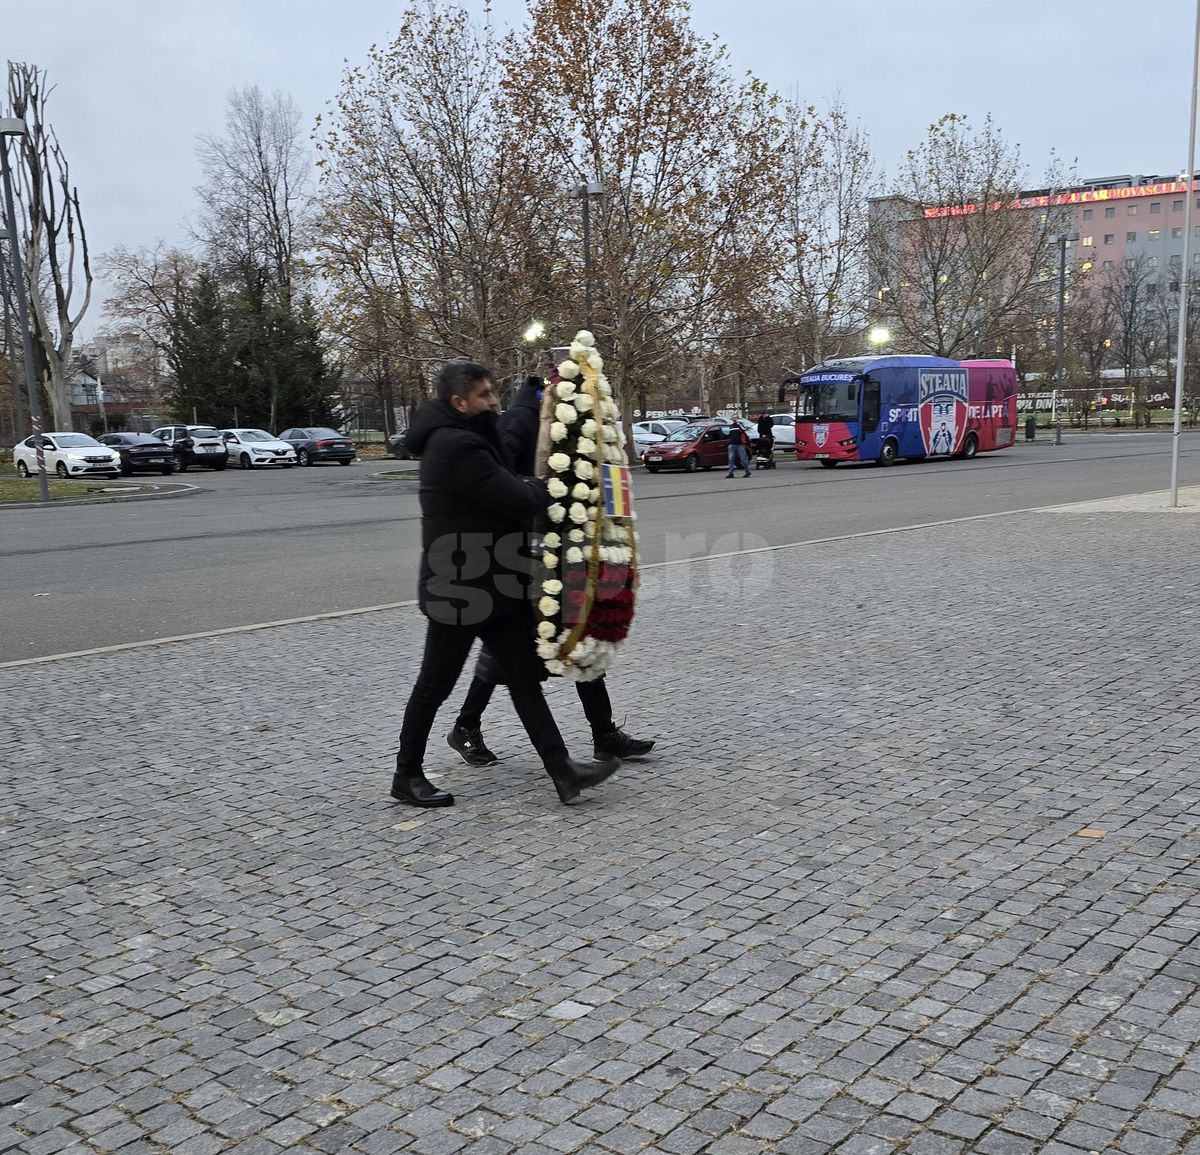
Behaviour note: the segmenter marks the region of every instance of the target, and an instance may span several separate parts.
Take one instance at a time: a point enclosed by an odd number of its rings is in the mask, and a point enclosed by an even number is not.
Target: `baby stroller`
[[[760,436],[755,451],[755,469],[774,469],[776,465],[774,454],[774,438],[769,436]]]

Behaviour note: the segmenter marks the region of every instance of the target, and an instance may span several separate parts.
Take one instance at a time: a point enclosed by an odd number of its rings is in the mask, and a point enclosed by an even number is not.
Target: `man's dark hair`
[[[463,359],[454,359],[447,362],[439,373],[435,387],[435,394],[438,399],[447,402],[454,396],[466,396],[478,382],[490,378],[491,373],[485,366]]]

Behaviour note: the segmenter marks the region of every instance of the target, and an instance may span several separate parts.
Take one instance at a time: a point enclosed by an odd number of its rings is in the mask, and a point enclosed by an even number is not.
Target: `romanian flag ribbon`
[[[630,517],[632,510],[632,501],[629,470],[627,466],[606,463],[601,466],[604,503],[606,515],[610,517]]]

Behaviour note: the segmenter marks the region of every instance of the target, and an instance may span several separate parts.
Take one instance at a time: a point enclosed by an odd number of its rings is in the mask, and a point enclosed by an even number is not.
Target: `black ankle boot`
[[[428,781],[420,767],[414,769],[402,766],[397,759],[397,768],[392,782],[391,797],[421,808],[446,807],[454,804],[454,798],[449,792],[441,790]]]
[[[591,762],[580,762],[566,756],[562,761],[545,768],[553,781],[561,803],[567,805],[579,796],[580,792],[598,785],[612,775],[620,766],[620,759],[611,757]]]
[[[611,755],[623,759],[643,756],[651,751],[656,743],[652,740],[640,740],[629,735],[619,728],[614,727],[610,730],[594,737],[594,753],[597,760]]]

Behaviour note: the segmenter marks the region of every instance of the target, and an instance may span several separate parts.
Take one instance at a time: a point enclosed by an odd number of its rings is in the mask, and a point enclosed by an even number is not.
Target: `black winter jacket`
[[[530,376],[517,392],[510,407],[500,417],[500,432],[503,443],[512,460],[515,471],[518,475],[531,476],[535,473],[537,441],[540,429],[541,391],[544,385],[540,378]]]
[[[428,401],[418,413],[405,440],[409,450],[420,457],[419,494],[422,516],[422,552],[418,601],[422,612],[433,620],[455,624],[480,624],[498,613],[512,612],[525,604],[526,564],[520,556],[529,522],[551,503],[544,481],[514,476],[499,436],[497,418],[491,411],[465,419],[445,401]]]

